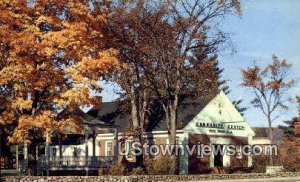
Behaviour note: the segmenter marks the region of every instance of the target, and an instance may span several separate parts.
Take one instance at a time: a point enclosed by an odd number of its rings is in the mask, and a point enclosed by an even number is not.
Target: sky
[[[241,70],[253,65],[255,60],[257,65],[264,66],[272,62],[272,55],[275,54],[281,59],[285,59],[293,65],[291,69],[290,77],[294,78],[296,82],[295,86],[290,90],[289,95],[294,98],[298,93],[300,96],[300,43],[297,41],[300,41],[300,0],[241,0],[243,14],[241,18],[234,16],[228,17],[221,25],[223,30],[230,34],[231,40],[236,51],[235,55],[230,51],[223,51],[219,57],[220,67],[224,69],[223,78],[229,80],[228,84],[231,90],[229,96],[231,100],[239,99],[243,99],[242,106],[248,107],[244,117],[249,124],[254,127],[260,127],[267,126],[267,119],[262,115],[261,111],[251,106],[250,102],[253,97],[250,90],[240,86],[242,81]],[[297,115],[297,105],[291,102],[289,110],[277,112],[281,116],[274,122],[274,126],[282,123],[282,121],[289,120]],[[118,95],[114,92],[119,89],[109,84],[103,85],[104,90],[102,94],[104,102],[114,100]]]
[[[231,100],[238,99],[244,99],[242,106],[250,107],[245,113],[245,117],[251,126],[256,126],[260,127],[268,125],[266,119],[261,113],[260,110],[249,106],[250,102],[253,97],[249,89],[240,87],[242,80],[240,70],[253,66],[255,60],[258,65],[264,66],[272,62],[271,58],[273,54],[277,55],[280,59],[285,59],[292,65],[290,77],[295,79],[296,83],[294,87],[290,90],[289,95],[294,98],[300,91],[299,85],[300,75],[300,45],[298,41],[300,40],[300,0],[242,0],[243,16],[240,18],[232,16],[227,19],[222,25],[225,32],[229,32],[236,51],[237,52],[233,55],[227,52],[222,53],[220,57],[220,64],[224,69],[223,77],[230,80],[229,85],[232,91],[229,96],[230,96]],[[274,126],[280,124],[285,121],[297,116],[297,105],[291,102],[289,111],[279,111],[280,117],[274,122]]]

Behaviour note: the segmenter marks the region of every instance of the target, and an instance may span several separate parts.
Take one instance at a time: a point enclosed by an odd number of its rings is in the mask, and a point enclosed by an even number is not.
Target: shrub
[[[98,171],[98,175],[101,176],[107,175],[109,171],[108,169],[104,168],[100,168]]]
[[[132,175],[144,175],[145,173],[144,169],[140,167],[136,168],[133,168],[131,174]]]
[[[177,173],[177,161],[176,157],[168,156],[159,156],[155,158],[149,158],[145,159],[145,165],[146,171],[148,175],[172,175]]]
[[[116,163],[112,165],[108,171],[108,175],[119,176],[119,175],[123,176],[121,175],[126,175],[128,172],[128,168],[124,164],[120,162],[116,162]]]
[[[265,173],[266,171],[266,166],[270,165],[269,164],[270,158],[269,156],[262,155],[260,156],[253,156],[253,163],[252,168],[253,166],[253,171],[251,172],[258,173]]]
[[[281,155],[280,156],[280,160],[286,171],[295,172],[300,172],[300,148],[299,146],[295,146],[295,147],[288,148],[285,152],[285,154]]]

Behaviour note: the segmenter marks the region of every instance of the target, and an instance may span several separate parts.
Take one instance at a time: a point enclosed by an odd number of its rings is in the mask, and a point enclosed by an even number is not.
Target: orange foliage
[[[296,98],[299,105],[298,109],[299,107],[299,115],[294,121],[294,132],[296,137],[300,137],[300,98],[298,95]]]
[[[22,0],[15,0],[11,1],[1,0],[0,5],[0,104],[0,123],[6,125],[12,123],[17,123],[13,135],[10,139],[11,142],[29,142],[33,135],[30,131],[34,129],[48,134],[66,125],[79,129],[80,124],[79,117],[70,113],[82,105],[98,105],[101,98],[90,95],[90,90],[100,93],[101,89],[98,84],[99,79],[114,69],[118,68],[117,51],[110,47],[110,41],[105,34],[108,13],[107,9],[109,5],[108,1],[95,2],[91,5],[90,1],[73,0],[67,1],[51,0],[43,0],[30,2]],[[58,113],[62,110],[67,113],[63,118],[58,119]]]
[[[291,64],[288,64],[286,60],[279,60],[278,56],[272,55],[272,63],[265,67],[260,67],[256,65],[252,67],[242,70],[243,78],[242,86],[246,87],[251,89],[254,95],[254,97],[251,103],[253,106],[259,108],[266,117],[268,122],[269,129],[272,130],[272,122],[279,116],[275,113],[281,109],[285,110],[289,109],[287,103],[291,100],[287,94],[287,90],[291,88],[294,84],[294,80],[289,78],[288,74],[291,66]],[[268,137],[272,137],[271,133]]]

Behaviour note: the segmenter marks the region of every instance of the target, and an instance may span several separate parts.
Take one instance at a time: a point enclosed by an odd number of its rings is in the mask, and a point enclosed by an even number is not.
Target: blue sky
[[[258,65],[265,65],[271,63],[271,58],[274,53],[281,59],[284,59],[293,64],[291,75],[296,81],[295,87],[288,93],[292,97],[299,93],[300,67],[300,47],[298,41],[300,41],[300,0],[242,0],[243,16],[240,18],[233,16],[226,19],[223,23],[222,28],[227,32],[231,34],[231,38],[236,51],[233,55],[229,52],[224,51],[220,57],[220,66],[225,69],[223,76],[229,80],[229,86],[232,91],[229,96],[231,100],[238,99],[244,99],[243,105],[250,108],[245,112],[245,117],[251,126],[267,126],[266,120],[259,110],[250,106],[251,92],[247,89],[240,86],[241,80],[241,70],[253,65],[254,59]],[[277,125],[297,115],[297,109],[296,104],[290,104],[290,110],[279,113],[281,117],[277,119],[274,125]],[[109,85],[104,85],[103,100],[110,101],[118,97],[114,92],[116,88]]]
[[[281,59],[285,59],[293,65],[290,76],[296,80],[296,85],[288,94],[293,98],[300,91],[299,87],[300,69],[300,45],[298,41],[300,40],[300,1],[296,0],[243,0],[242,3],[243,11],[243,15],[241,18],[231,17],[226,20],[223,25],[224,30],[231,33],[231,37],[237,53],[233,55],[224,52],[220,58],[221,67],[225,68],[224,75],[225,78],[230,80],[229,84],[232,91],[230,95],[231,100],[240,98],[244,99],[243,105],[249,106],[250,98],[252,98],[251,92],[247,89],[239,86],[241,82],[241,73],[240,69],[253,65],[253,61],[256,60],[256,63],[263,66],[270,63],[272,54],[276,54]],[[250,108],[247,111],[245,116],[250,125],[255,126],[266,126],[266,120],[258,109]],[[282,121],[287,120],[297,115],[297,109],[296,104],[290,104],[290,108],[288,111],[280,112],[281,117],[276,120],[275,125],[279,125]]]

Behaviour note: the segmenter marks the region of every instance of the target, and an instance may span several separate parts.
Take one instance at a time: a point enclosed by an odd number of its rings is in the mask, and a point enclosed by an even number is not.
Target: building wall
[[[246,137],[224,136],[214,135],[190,134],[189,137],[189,144],[190,146],[195,145],[206,144],[204,145],[213,144],[217,144],[221,145],[224,144],[228,145],[229,144],[237,146],[241,146],[247,144],[248,144],[248,138]],[[214,165],[214,161],[213,156],[206,156],[204,155],[199,157],[195,152],[192,156],[189,156],[189,174],[198,174],[211,173],[213,169]],[[248,163],[248,157],[246,156],[241,156],[241,159],[236,156],[230,156],[224,155],[223,158],[223,166],[226,167],[247,167]]]
[[[253,130],[241,115],[226,95],[222,91],[213,99],[208,103],[200,113],[191,120],[187,126],[183,129],[184,133],[189,133],[189,143],[200,142],[204,144],[212,143],[221,144],[233,144],[237,145],[250,144],[255,134]],[[184,174],[188,174],[207,173],[210,167],[214,167],[214,157],[213,155],[209,157],[207,156],[202,158],[188,157],[189,164],[184,166],[182,170]],[[236,159],[236,157],[223,155],[223,166],[230,166],[234,165],[243,166],[252,166],[252,158],[247,156],[243,156],[242,159]]]
[[[159,133],[161,134],[151,134],[151,137],[150,137],[146,135],[143,137],[148,140],[150,144],[164,145],[168,144],[168,136],[167,134],[163,134]],[[100,135],[99,136],[99,146],[100,144],[99,151],[99,155],[102,156],[106,156],[107,152],[107,142],[111,141],[112,143],[113,141],[113,147],[114,145],[115,147],[115,142],[113,138],[113,136],[109,136],[109,134],[108,134],[104,137]],[[125,152],[124,150],[125,142],[129,141],[132,142],[134,138],[130,137],[123,137],[122,135],[120,136],[119,137],[119,150]],[[132,162],[135,161],[135,157],[131,157],[129,158],[126,154],[125,157],[128,161]],[[114,147],[113,148],[113,153],[114,151]],[[119,157],[122,157],[120,154]]]
[[[91,156],[93,155],[93,139],[91,138],[84,143],[77,145],[62,145],[62,156],[74,156],[74,154],[75,148],[77,152],[78,150],[77,156],[86,156],[86,143],[88,147],[88,155]],[[55,157],[56,155],[58,158],[59,154],[59,146],[58,145],[54,145],[50,146],[50,156],[54,156],[54,147],[56,151],[56,153]],[[98,135],[96,138],[95,152],[96,156],[99,156],[100,154],[100,144],[99,146],[100,139]]]
[[[271,144],[271,142],[269,138],[255,138],[253,139],[251,144],[254,145],[260,145]]]

